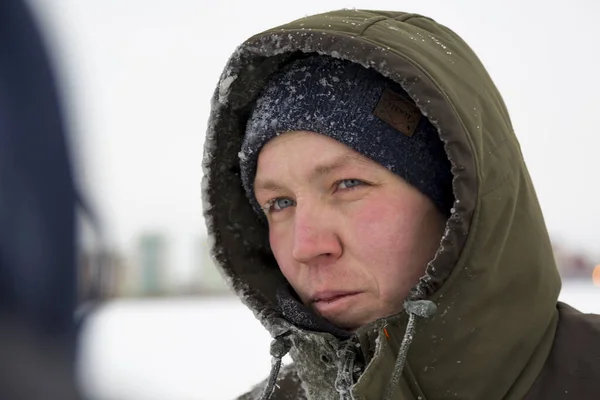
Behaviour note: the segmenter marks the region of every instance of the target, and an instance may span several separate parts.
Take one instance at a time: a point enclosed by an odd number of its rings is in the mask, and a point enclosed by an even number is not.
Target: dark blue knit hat
[[[312,131],[333,138],[394,172],[429,197],[442,213],[448,216],[453,202],[451,166],[436,128],[422,114],[400,85],[386,78],[377,72],[355,63],[326,56],[311,56],[291,62],[271,77],[257,100],[248,122],[241,150],[239,154],[242,183],[253,206],[260,213],[260,207],[255,199],[253,187],[259,153],[264,145],[275,136],[288,131]]]

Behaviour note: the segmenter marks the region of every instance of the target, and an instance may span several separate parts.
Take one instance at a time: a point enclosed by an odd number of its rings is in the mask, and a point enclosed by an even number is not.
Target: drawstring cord
[[[272,363],[268,381],[266,386],[259,400],[268,400],[271,396],[273,392],[279,372],[281,367],[282,359],[289,351],[291,347],[291,340],[286,336],[275,337],[271,343],[270,348],[270,353],[272,357]]]
[[[407,326],[406,331],[401,344],[390,380],[388,384],[384,400],[391,400],[394,393],[398,385],[406,361],[408,350],[413,340],[416,328],[416,317],[428,318],[434,315],[437,310],[437,306],[432,301],[426,300],[415,300],[413,301],[406,301],[404,307],[409,316],[409,320]]]

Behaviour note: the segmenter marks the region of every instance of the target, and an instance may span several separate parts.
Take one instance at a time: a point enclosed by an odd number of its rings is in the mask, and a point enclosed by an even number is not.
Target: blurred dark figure
[[[74,316],[77,301],[75,229],[75,209],[77,198],[56,85],[46,49],[32,14],[22,0],[1,0],[0,5],[0,361],[0,399],[77,399],[75,379],[75,351],[77,332]]]

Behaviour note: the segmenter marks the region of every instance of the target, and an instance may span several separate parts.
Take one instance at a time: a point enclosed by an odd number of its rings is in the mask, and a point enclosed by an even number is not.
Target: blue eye
[[[282,210],[291,206],[294,204],[294,201],[288,198],[276,198],[271,201],[269,205],[270,206],[269,208],[273,210],[278,211]]]
[[[338,188],[343,189],[348,189],[359,186],[363,184],[363,182],[357,179],[344,179],[338,183]]]
[[[285,198],[277,198],[273,203],[273,205],[276,210],[280,210],[288,207],[293,205],[293,201],[289,199]]]

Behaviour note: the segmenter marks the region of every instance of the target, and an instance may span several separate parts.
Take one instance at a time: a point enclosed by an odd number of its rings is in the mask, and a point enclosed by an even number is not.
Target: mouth
[[[326,302],[326,303],[335,301],[344,297],[360,293],[359,292],[343,291],[323,291],[315,294],[311,299],[312,303]]]
[[[354,298],[362,292],[342,291],[323,291],[315,294],[310,300],[319,313],[325,316],[328,314],[338,313],[346,309]]]

